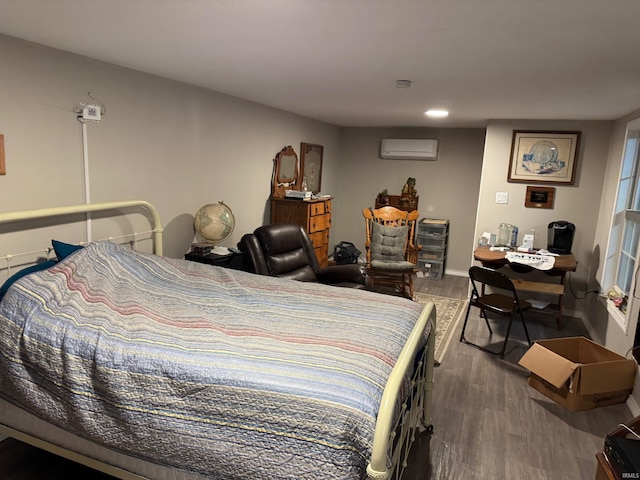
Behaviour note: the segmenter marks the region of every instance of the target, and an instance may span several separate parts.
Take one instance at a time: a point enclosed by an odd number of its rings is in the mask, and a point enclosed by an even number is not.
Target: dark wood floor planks
[[[414,462],[404,480],[468,478],[473,479],[564,479],[571,480],[594,479],[596,469],[595,453],[602,448],[604,437],[620,423],[631,420],[631,413],[625,404],[603,407],[583,412],[572,412],[556,404],[527,385],[528,372],[516,364],[527,349],[522,325],[514,322],[505,360],[459,342],[462,322],[440,367],[436,367],[434,397],[434,432],[430,439],[421,437],[412,453]],[[562,330],[558,330],[553,316],[545,313],[532,312],[527,314],[527,323],[532,340],[566,336],[587,335],[586,329],[578,319],[565,318]],[[465,337],[498,350],[504,337],[504,320],[492,320],[493,338],[489,338],[488,329],[473,307]],[[467,278],[446,276],[441,282],[449,285],[432,286],[435,282],[420,284],[420,291],[437,294],[441,292],[460,292],[460,296],[467,297]]]

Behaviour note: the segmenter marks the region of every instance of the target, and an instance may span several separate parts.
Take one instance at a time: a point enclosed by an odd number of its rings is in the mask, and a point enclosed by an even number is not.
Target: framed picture
[[[0,175],[6,175],[5,162],[4,139],[4,134],[0,134]]]
[[[302,182],[306,181],[307,186],[307,190],[312,191],[315,195],[321,191],[321,182],[323,151],[323,146],[321,145],[305,143],[301,143],[301,174]]]
[[[581,132],[574,132],[560,131],[556,132],[534,131],[514,131],[513,135],[508,176],[508,182],[532,183],[545,184],[550,183],[572,185],[575,179],[576,165]]]
[[[532,208],[552,209],[555,193],[555,187],[547,187],[527,186],[525,202],[525,207]]]

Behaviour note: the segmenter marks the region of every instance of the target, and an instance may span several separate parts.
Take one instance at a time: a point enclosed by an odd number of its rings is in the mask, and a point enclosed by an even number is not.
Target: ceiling
[[[616,119],[640,107],[640,0],[55,0],[0,0],[0,33],[235,96],[336,125],[357,127],[405,126],[482,127],[491,119],[570,119],[603,120]],[[447,119],[428,119],[423,112],[430,108],[446,108],[451,112]],[[411,88],[395,88],[398,79],[413,81]]]

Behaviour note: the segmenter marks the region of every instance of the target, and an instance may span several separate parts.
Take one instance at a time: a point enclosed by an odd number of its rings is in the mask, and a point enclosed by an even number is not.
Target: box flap
[[[633,388],[638,366],[634,359],[626,359],[625,360],[613,361],[587,365],[583,365],[580,373],[579,388],[580,394],[593,394],[620,391]]]
[[[519,364],[533,373],[551,384],[557,388],[561,388],[570,377],[579,365],[548,349],[538,343],[534,343],[519,361]]]

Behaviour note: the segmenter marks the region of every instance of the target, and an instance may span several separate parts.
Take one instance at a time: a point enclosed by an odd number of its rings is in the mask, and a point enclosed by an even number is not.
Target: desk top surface
[[[505,252],[499,251],[491,251],[489,246],[484,246],[482,247],[477,247],[474,253],[474,258],[484,264],[493,264],[499,266],[509,264],[505,257]],[[577,262],[574,255],[572,253],[568,254],[556,255],[553,270],[558,271],[575,271],[577,267]]]

